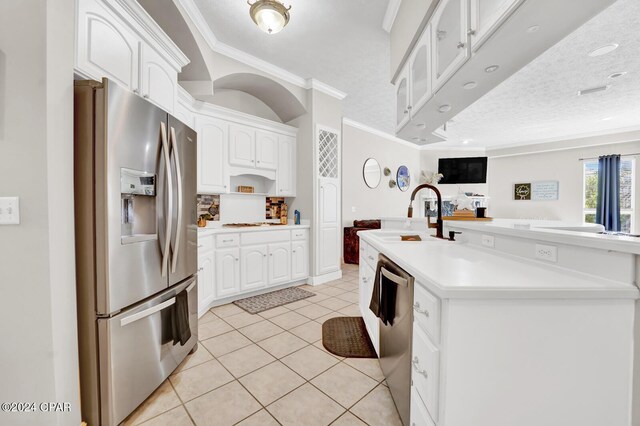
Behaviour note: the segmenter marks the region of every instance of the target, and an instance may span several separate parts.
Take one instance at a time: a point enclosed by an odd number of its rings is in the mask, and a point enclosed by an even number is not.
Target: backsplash
[[[280,219],[279,213],[281,209],[277,208],[277,215],[275,216],[272,214],[275,207],[280,207],[285,201],[285,197],[266,197],[266,219]]]
[[[199,218],[202,214],[211,213],[213,216],[215,221],[220,221],[220,216],[219,212],[220,208],[220,195],[211,195],[197,194],[197,213]]]

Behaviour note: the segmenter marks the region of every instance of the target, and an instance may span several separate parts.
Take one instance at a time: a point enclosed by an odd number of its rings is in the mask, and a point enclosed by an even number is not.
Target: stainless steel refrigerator
[[[197,316],[196,133],[171,115],[142,98],[120,87],[112,80],[76,81],[74,94],[75,198],[78,316],[82,419],[91,425],[117,425],[152,393],[197,345]],[[182,327],[183,339],[176,341],[176,328]]]

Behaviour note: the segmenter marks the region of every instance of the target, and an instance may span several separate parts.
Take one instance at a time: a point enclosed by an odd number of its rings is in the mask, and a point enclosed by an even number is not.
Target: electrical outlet
[[[495,244],[494,240],[494,236],[490,235],[482,235],[482,245],[488,247],[493,248]]]
[[[0,197],[0,225],[12,225],[20,223],[19,212],[19,197]]]
[[[557,247],[555,246],[539,244],[535,244],[535,257],[538,259],[547,261],[552,262],[557,262]]]

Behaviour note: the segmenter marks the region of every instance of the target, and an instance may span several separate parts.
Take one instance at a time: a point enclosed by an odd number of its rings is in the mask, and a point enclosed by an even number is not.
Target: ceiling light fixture
[[[613,119],[615,117],[604,117],[606,118],[602,118],[601,121],[608,121]]]
[[[464,140],[463,139],[462,144],[466,144],[465,145],[469,143],[471,141],[469,140]]]
[[[493,66],[488,66],[485,70],[486,73],[492,73],[498,70],[499,69],[499,65],[491,65]]]
[[[291,7],[286,8],[282,2],[275,0],[257,0],[253,3],[246,1],[251,6],[249,12],[251,17],[254,22],[260,29],[269,34],[274,34],[279,32],[288,24],[290,17],[289,11]]]
[[[617,72],[610,74],[608,77],[608,79],[614,79],[623,76],[627,74],[627,72]]]
[[[588,53],[589,58],[590,57],[596,57],[604,55],[609,53],[615,50],[619,47],[619,44],[615,43],[611,43],[597,48]]]
[[[452,109],[451,105],[446,104],[439,106],[438,110],[440,113],[444,113],[450,111]]]
[[[469,81],[471,82],[464,83],[463,88],[467,90],[469,90],[473,89],[477,87],[477,83],[474,81]]]

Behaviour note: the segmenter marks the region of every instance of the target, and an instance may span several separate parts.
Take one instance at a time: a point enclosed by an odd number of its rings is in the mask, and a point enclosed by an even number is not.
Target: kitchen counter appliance
[[[111,80],[76,81],[74,93],[75,195],[78,319],[82,420],[91,425],[115,425],[120,423],[160,385],[197,344],[197,290],[196,133],[171,115],[142,98],[120,87]]]

